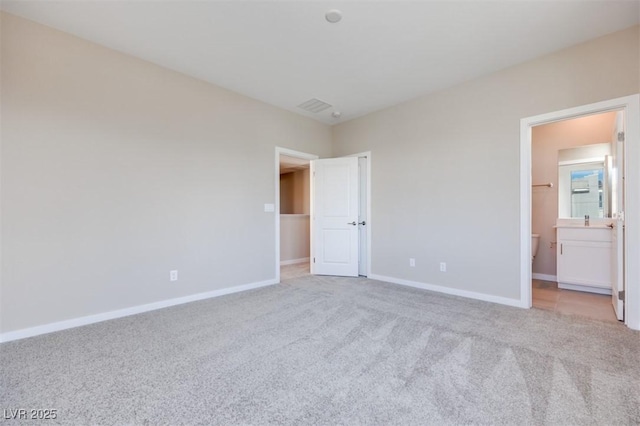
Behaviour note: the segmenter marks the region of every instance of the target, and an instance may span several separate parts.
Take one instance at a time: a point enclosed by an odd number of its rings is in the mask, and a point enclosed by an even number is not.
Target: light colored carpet
[[[59,418],[39,424],[448,424],[640,424],[640,334],[618,324],[567,316],[539,310],[523,310],[362,279],[308,276],[289,280],[280,285],[175,307],[1,345],[0,409],[57,408]]]

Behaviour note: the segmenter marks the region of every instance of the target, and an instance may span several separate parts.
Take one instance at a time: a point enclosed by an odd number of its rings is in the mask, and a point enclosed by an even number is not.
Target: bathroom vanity
[[[607,294],[612,294],[612,266],[616,258],[613,245],[614,233],[611,227],[615,216],[620,210],[616,168],[614,168],[612,143],[603,143],[558,150],[558,216],[556,220],[557,242],[557,279],[559,288]]]
[[[612,231],[607,223],[598,223],[590,226],[578,225],[574,223],[560,223],[556,225],[557,233],[557,273],[558,287],[560,288],[606,294],[611,294],[611,265],[612,243]]]

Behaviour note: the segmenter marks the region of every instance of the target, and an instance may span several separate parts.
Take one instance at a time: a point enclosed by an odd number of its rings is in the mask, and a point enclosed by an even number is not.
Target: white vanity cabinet
[[[558,287],[562,288],[611,294],[611,266],[612,234],[611,229],[605,226],[591,227],[581,227],[571,226],[565,227],[557,226],[557,273]]]

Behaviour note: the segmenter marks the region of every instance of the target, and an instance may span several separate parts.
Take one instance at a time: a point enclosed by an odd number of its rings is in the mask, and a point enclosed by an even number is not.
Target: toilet
[[[540,235],[538,234],[532,234],[531,242],[531,246],[532,262],[536,256],[539,244]]]

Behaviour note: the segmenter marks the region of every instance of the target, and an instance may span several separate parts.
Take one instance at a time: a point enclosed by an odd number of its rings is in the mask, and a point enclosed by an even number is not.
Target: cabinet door
[[[591,286],[605,288],[611,288],[611,268],[610,264],[611,248],[611,242],[599,242],[563,240],[565,241],[559,241],[558,248],[557,279],[561,283]]]

